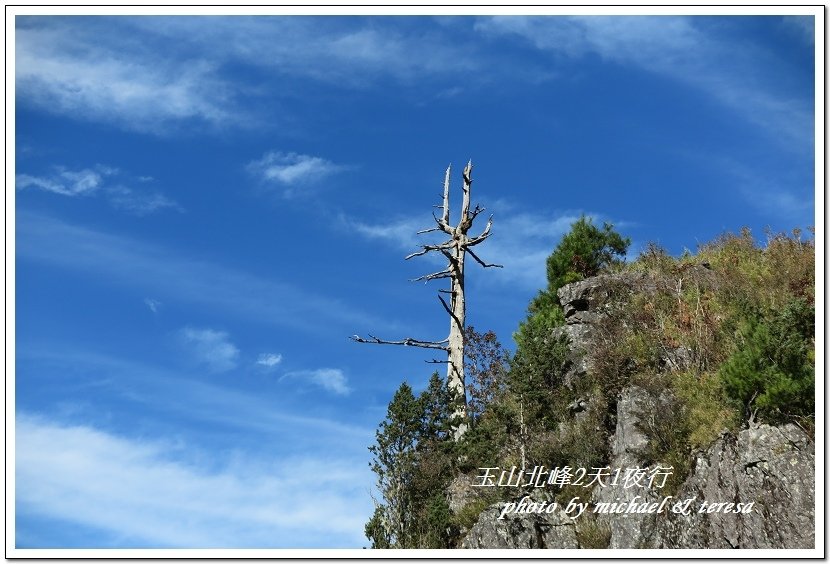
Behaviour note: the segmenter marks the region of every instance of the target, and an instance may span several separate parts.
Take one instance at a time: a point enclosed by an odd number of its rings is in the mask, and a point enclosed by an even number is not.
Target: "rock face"
[[[634,468],[642,465],[637,452],[647,444],[647,438],[639,429],[637,425],[639,418],[637,414],[647,400],[647,396],[644,391],[637,387],[631,387],[623,390],[617,404],[617,422],[615,432],[610,441],[610,468]],[[655,515],[647,514],[622,514],[604,519],[611,531],[609,548],[635,548],[645,544],[645,539],[652,535],[655,524]],[[624,483],[620,482],[616,485],[595,488],[593,492],[593,501],[611,503],[630,500],[636,495],[640,495],[643,502],[653,502],[662,499],[657,489],[637,489],[633,492],[624,487]]]
[[[462,544],[463,548],[579,548],[574,522],[560,510],[553,514],[521,514],[511,513],[505,514],[503,519],[499,519],[505,504],[499,503],[492,506],[482,513],[477,523],[472,527]]]
[[[596,336],[595,326],[604,316],[612,312],[616,303],[626,296],[634,292],[648,293],[656,290],[656,282],[645,273],[626,273],[614,275],[600,275],[559,288],[558,297],[562,306],[567,324],[554,330],[554,337],[567,336],[570,342],[570,354],[568,359],[571,366],[564,378],[565,385],[570,386],[575,379],[587,373],[592,367],[592,358],[591,354]]]
[[[813,443],[804,431],[792,424],[777,427],[762,425],[742,430],[737,435],[725,432],[704,452],[697,454],[689,475],[672,496],[672,502],[688,500],[688,514],[672,513],[670,508],[659,514],[637,513],[598,515],[595,521],[608,529],[607,548],[815,548],[815,456]],[[556,330],[556,335],[566,334],[570,340],[571,367],[565,377],[565,385],[570,385],[591,370],[598,321],[613,311],[616,302],[632,292],[656,292],[659,282],[644,274],[628,273],[595,277],[563,287],[558,294],[565,313],[566,325]],[[462,543],[462,548],[580,548],[579,519],[573,520],[561,511],[553,514],[507,514],[499,520],[504,502],[485,509]],[[666,405],[635,385],[622,388],[614,407],[616,425],[607,445],[610,468],[646,467],[639,453],[647,441],[638,424],[642,414]],[[589,489],[592,504],[627,501],[639,493],[638,503],[660,502],[667,494],[656,488],[640,489],[635,494],[619,485]],[[688,351],[681,348],[667,353],[662,360],[668,370],[682,368],[688,361]],[[702,267],[692,267],[684,275],[695,277],[702,284],[716,284],[712,271]],[[581,399],[570,408],[576,421],[586,406]],[[707,511],[713,504],[722,503],[714,512]],[[736,512],[739,502],[743,510]]]
[[[752,512],[746,513],[694,513],[688,516],[673,515],[659,524],[652,546],[658,548],[813,548],[815,543],[814,532],[815,493],[814,488],[814,447],[803,431],[793,424],[778,427],[765,425],[741,431],[737,437],[724,433],[705,454],[697,458],[693,474],[685,481],[678,494],[680,500],[695,496],[698,509],[704,500],[711,502],[753,502]]]

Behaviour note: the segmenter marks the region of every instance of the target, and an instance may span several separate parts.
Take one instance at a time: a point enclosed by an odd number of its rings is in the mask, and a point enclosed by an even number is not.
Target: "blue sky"
[[[394,391],[404,379],[420,391],[430,375],[429,351],[361,345],[348,340],[354,334],[443,340],[449,325],[435,292],[443,285],[408,282],[443,266],[428,257],[402,260],[420,244],[415,232],[431,226],[445,167],[453,163],[454,211],[459,209],[460,168],[473,158],[473,199],[494,215],[493,234],[477,254],[504,269],[468,268],[468,321],[479,329],[493,329],[508,346],[531,298],[545,285],[544,260],[580,213],[611,223],[632,240],[632,255],[653,240],[677,255],[728,230],[787,230],[815,225],[813,17],[517,17],[17,17],[15,24],[15,190],[15,261],[16,547],[257,547],[261,548],[362,547],[364,524],[372,509],[368,448]]]

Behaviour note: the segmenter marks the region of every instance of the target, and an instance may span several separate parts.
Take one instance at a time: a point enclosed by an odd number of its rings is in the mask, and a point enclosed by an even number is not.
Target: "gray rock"
[[[628,295],[633,291],[650,292],[656,290],[656,283],[646,273],[628,273],[601,275],[563,286],[558,290],[557,295],[564,312],[565,318],[568,323],[591,323],[596,321],[600,315],[606,312],[609,306],[615,302],[619,302],[621,297]]]
[[[617,402],[617,418],[615,432],[610,439],[610,458],[609,467],[611,471],[642,468],[647,465],[641,460],[640,451],[646,446],[648,439],[640,429],[640,413],[648,408],[650,398],[646,392],[638,387],[630,387],[623,390]],[[647,546],[654,533],[656,514],[632,514],[611,515],[606,520],[610,528],[611,536],[609,548],[639,548]],[[616,485],[597,486],[594,490],[593,500],[597,502],[627,502],[639,495],[638,503],[659,501],[662,497],[657,489],[643,488],[626,488],[624,481],[618,480]]]
[[[498,520],[505,502],[492,505],[482,513],[478,521],[471,529],[462,543],[461,548],[495,549],[503,548],[579,548],[574,521],[565,515],[561,509],[551,514],[506,514],[502,520]]]
[[[476,501],[482,497],[482,493],[486,488],[477,487],[473,485],[476,481],[471,475],[461,474],[454,478],[447,489],[448,503],[449,509],[455,513],[461,510],[464,506]]]
[[[690,515],[671,515],[660,524],[655,547],[676,548],[814,548],[814,513],[815,507],[814,446],[803,431],[791,423],[781,427],[765,425],[741,431],[737,437],[725,433],[704,454],[697,457],[692,475],[686,480],[677,495],[679,499],[696,498],[692,505],[699,510],[703,502],[754,503],[750,513],[694,513]]]
[[[591,368],[588,363],[591,356],[586,353],[592,348],[594,335],[590,324],[583,324],[568,324],[554,329],[552,333],[554,338],[559,338],[564,335],[569,339],[569,350],[567,360],[568,369],[563,377],[563,381],[566,386],[572,386],[573,382],[588,373]]]

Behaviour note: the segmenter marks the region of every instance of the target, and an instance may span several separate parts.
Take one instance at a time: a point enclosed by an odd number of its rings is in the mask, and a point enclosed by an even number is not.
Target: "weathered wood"
[[[468,251],[482,267],[501,267],[501,265],[486,263],[469,249],[490,237],[492,225],[492,215],[483,232],[476,237],[470,238],[467,234],[476,217],[485,210],[478,205],[470,212],[473,161],[469,160],[463,171],[462,200],[461,213],[458,224],[454,227],[449,224],[449,194],[451,166],[446,169],[443,187],[443,197],[442,201],[440,217],[433,214],[437,227],[420,230],[418,234],[442,231],[451,236],[448,240],[440,244],[422,245],[421,249],[406,256],[406,260],[432,252],[440,252],[449,260],[445,270],[415,278],[414,281],[427,281],[446,278],[451,278],[450,290],[438,290],[451,296],[449,305],[439,294],[439,300],[450,317],[450,330],[448,338],[442,341],[422,341],[409,338],[396,341],[383,340],[373,336],[366,340],[356,335],[351,338],[359,343],[388,344],[445,350],[448,355],[448,360],[434,360],[430,362],[448,364],[447,385],[456,401],[456,425],[453,433],[455,440],[460,439],[468,428],[466,421],[466,397],[464,363],[465,341],[464,332],[466,312],[465,289],[465,258]]]

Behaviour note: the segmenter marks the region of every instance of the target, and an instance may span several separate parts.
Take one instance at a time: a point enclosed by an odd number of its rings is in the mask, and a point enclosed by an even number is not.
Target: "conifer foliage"
[[[448,547],[452,533],[449,508],[444,497],[443,490],[452,478],[454,471],[452,429],[454,409],[451,392],[436,372],[431,378],[426,390],[417,398],[406,382],[402,383],[389,404],[386,417],[376,432],[376,443],[369,448],[373,456],[370,466],[377,477],[377,486],[382,499],[376,501],[375,512],[365,528],[366,535],[372,542],[372,548]]]

